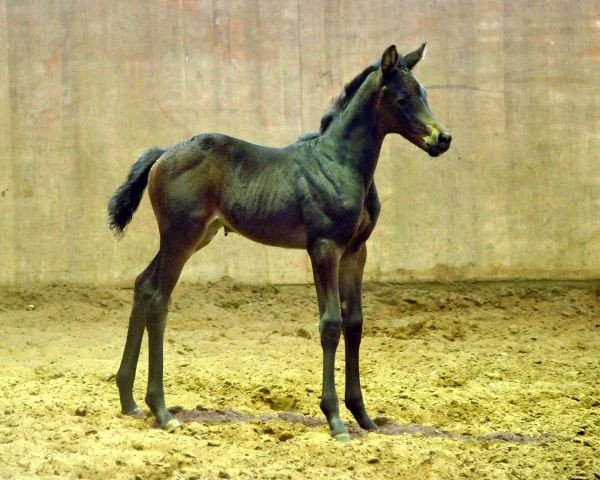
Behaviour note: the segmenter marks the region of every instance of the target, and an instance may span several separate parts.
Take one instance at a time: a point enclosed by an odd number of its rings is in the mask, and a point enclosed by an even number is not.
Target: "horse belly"
[[[275,225],[264,227],[260,230],[252,229],[245,229],[239,233],[249,239],[267,245],[286,248],[302,249],[306,249],[307,239],[306,231],[300,227],[288,227]]]
[[[240,211],[233,213],[222,213],[219,217],[228,230],[239,234],[251,240],[267,245],[288,248],[305,249],[307,244],[307,234],[304,225],[293,216],[285,218],[274,216],[267,218],[260,215],[240,215]]]

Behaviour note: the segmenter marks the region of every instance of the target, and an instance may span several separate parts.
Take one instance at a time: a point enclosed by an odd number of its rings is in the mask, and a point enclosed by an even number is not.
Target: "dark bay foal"
[[[377,428],[365,410],[359,376],[359,352],[362,330],[361,284],[367,253],[365,243],[373,230],[380,211],[380,204],[373,179],[383,140],[388,133],[398,133],[434,157],[449,149],[452,136],[433,117],[427,102],[426,92],[411,71],[424,54],[424,45],[402,58],[393,45],[385,50],[380,61],[367,68],[349,83],[322,120],[320,131],[302,136],[297,142],[282,148],[269,148],[219,134],[201,134],[168,149],[156,148],[148,151],[132,166],[127,179],[115,192],[109,203],[110,228],[121,235],[139,204],[146,183],[160,232],[160,248],[153,260],[137,278],[126,343],[117,377],[122,413],[129,415],[141,414],[132,392],[144,328],[149,334],[149,366],[146,402],[162,429],[175,428],[179,423],[166,408],[163,385],[163,342],[169,300],[186,261],[197,251],[208,244],[222,226],[260,243],[282,247],[306,249],[312,262],[320,317],[320,335],[323,352],[323,387],[320,406],[328,421],[333,436],[341,441],[349,438],[347,429],[341,419],[334,378],[334,367],[336,351],[342,332],[345,340],[346,365],[345,404],[362,428],[372,430]]]

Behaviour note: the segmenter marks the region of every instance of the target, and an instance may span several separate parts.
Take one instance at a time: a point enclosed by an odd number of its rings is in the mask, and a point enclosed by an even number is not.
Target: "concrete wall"
[[[450,128],[455,138],[450,152],[434,161],[399,137],[387,138],[376,177],[383,205],[382,217],[370,243],[367,277],[381,279],[411,279],[588,278],[600,275],[600,4],[595,0],[572,1],[356,0],[134,0],[0,0],[0,283],[43,281],[128,282],[148,263],[157,248],[156,226],[146,198],[122,242],[114,241],[106,227],[105,204],[139,154],[152,145],[171,145],[199,132],[222,132],[258,143],[281,145],[293,141],[301,132],[316,129],[331,97],[393,42],[405,53],[427,39],[429,53],[415,73],[429,89],[430,104],[436,116]],[[220,235],[190,261],[183,275],[188,279],[214,279],[226,275],[245,281],[300,282],[312,280],[305,253],[259,246],[239,237]]]

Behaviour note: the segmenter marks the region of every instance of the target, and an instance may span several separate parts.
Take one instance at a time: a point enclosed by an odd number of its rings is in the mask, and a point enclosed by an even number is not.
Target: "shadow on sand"
[[[429,437],[436,437],[467,441],[489,442],[497,441],[523,444],[530,443],[542,443],[554,441],[554,436],[550,434],[544,434],[536,436],[505,432],[494,432],[479,436],[462,433],[456,433],[426,425],[402,424],[397,423],[385,417],[378,417],[374,419],[379,428],[377,433],[385,435],[419,435]],[[291,412],[278,412],[278,414],[253,416],[228,409],[210,410],[199,405],[194,410],[186,410],[181,407],[174,407],[170,409],[179,421],[183,423],[250,423],[263,424],[273,421],[279,420],[312,428],[321,428],[327,425],[326,421]],[[368,433],[355,424],[349,424],[348,428],[352,438],[358,438]]]

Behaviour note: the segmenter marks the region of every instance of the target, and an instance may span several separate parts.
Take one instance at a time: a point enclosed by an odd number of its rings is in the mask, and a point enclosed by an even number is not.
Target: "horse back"
[[[292,248],[304,248],[306,244],[306,235],[295,183],[298,150],[292,146],[280,148],[265,147],[221,134],[201,134],[174,146],[163,155],[151,172],[149,183],[149,193],[157,217],[171,217],[181,211],[194,212],[194,217],[217,218],[229,229],[261,243]]]

